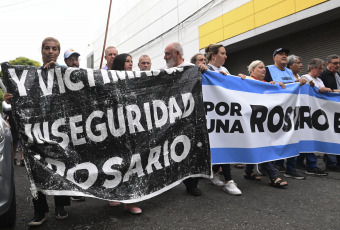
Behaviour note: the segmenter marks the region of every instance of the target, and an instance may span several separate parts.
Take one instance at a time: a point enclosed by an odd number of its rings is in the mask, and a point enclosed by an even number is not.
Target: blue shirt
[[[268,82],[273,81],[277,82],[281,82],[285,84],[291,83],[295,83],[295,79],[293,74],[291,70],[285,67],[284,70],[281,70],[274,65],[270,65],[266,67],[266,74],[264,80]]]

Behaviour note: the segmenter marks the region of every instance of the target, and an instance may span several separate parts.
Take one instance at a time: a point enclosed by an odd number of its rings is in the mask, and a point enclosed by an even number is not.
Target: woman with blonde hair
[[[260,163],[258,170],[259,169],[260,174],[269,176],[270,181],[269,185],[270,185],[274,187],[281,188],[288,185],[288,183],[280,178],[279,178],[273,165],[271,162]],[[264,79],[266,72],[265,66],[263,62],[259,60],[255,60],[248,66],[248,70],[250,75],[245,78],[248,79],[266,82]],[[256,180],[261,180],[261,178],[253,172],[255,164],[247,164],[246,167],[244,177],[245,179]],[[277,83],[283,88],[285,88],[285,86],[282,82]],[[275,84],[275,81],[271,81],[270,84]]]

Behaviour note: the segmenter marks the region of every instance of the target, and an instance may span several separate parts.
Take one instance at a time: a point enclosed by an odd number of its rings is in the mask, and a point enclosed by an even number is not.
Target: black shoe
[[[296,164],[295,168],[298,169],[302,170],[306,170],[307,168],[305,164],[303,163],[299,163],[301,164]]]
[[[14,165],[17,165],[17,159],[14,159],[14,163],[13,161]]]
[[[60,219],[58,220],[64,219],[68,217],[68,213],[65,211],[63,206],[57,206],[55,209],[55,215],[56,219]]]
[[[195,188],[192,188],[188,189],[187,187],[186,191],[190,194],[194,196],[201,196],[202,194],[200,190],[200,188],[199,190],[196,186]]]
[[[20,160],[20,166],[25,166],[24,160]]]
[[[301,174],[296,172],[296,170],[292,171],[287,171],[284,173],[284,177],[298,179],[298,180],[302,180],[305,179],[305,176]]]
[[[340,166],[336,165],[331,165],[333,166],[327,166],[326,169],[328,171],[340,172]]]
[[[286,168],[285,167],[280,165],[275,165],[274,163],[274,166],[277,172],[285,172],[286,170]]]
[[[75,196],[71,197],[72,202],[73,201],[77,201],[77,202],[81,201],[85,201],[85,197],[81,196]]]
[[[307,169],[306,171],[306,175],[307,174],[318,176],[327,176],[328,174],[328,173],[317,167],[311,169]]]
[[[42,224],[44,224],[42,223],[46,220],[46,216],[45,213],[35,213],[34,217],[33,218],[28,224],[28,226],[38,226]]]

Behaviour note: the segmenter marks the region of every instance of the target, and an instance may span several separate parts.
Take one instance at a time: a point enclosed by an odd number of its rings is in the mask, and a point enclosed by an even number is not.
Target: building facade
[[[181,43],[183,47],[185,60],[189,61],[192,55],[198,52],[204,53],[204,48],[212,43],[221,43],[226,47],[228,58],[225,65],[232,74],[246,73],[247,66],[251,61],[259,59],[268,64],[273,64],[272,53],[277,47],[285,47],[290,49],[291,53],[302,57],[305,67],[312,57],[318,57],[323,59],[327,56],[334,53],[340,54],[340,48],[339,44],[340,32],[337,25],[340,21],[340,1],[336,0],[207,0],[179,0],[175,1],[155,0],[135,0],[122,3],[112,7],[110,24],[106,46],[112,45],[117,47],[119,53],[129,53],[133,56],[134,64],[134,70],[138,70],[137,64],[139,56],[146,54],[151,57],[153,69],[157,69],[165,65],[163,58],[165,45],[175,41]],[[99,68],[104,37],[104,33],[89,46],[88,67]]]

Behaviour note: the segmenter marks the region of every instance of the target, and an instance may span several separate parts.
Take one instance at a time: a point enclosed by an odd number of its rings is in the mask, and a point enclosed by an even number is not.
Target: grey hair
[[[302,61],[301,57],[297,56],[293,54],[291,56],[290,54],[287,58],[287,68],[291,69],[290,68],[290,66],[292,66],[296,61],[298,58],[301,62]]]
[[[249,74],[251,74],[251,70],[255,69],[259,64],[263,63],[264,65],[263,61],[259,60],[254,60],[256,61],[251,62],[249,66],[248,65],[248,70]]]
[[[307,68],[308,70],[309,71],[314,68],[319,68],[319,67],[324,65],[325,62],[321,59],[317,58],[313,58],[309,63]]]
[[[151,61],[151,59],[148,55],[144,54],[139,57],[139,62],[141,58],[149,58]]]
[[[173,49],[175,53],[175,51],[179,51],[179,52],[183,58],[184,52],[183,54],[183,49],[180,43],[176,42],[173,42],[175,43],[171,43],[173,44]]]
[[[332,59],[340,59],[339,55],[335,54],[331,54],[333,55],[329,55],[326,59],[326,63],[328,63],[326,64],[331,63]]]
[[[108,50],[113,48],[117,50],[118,49],[114,46],[108,46],[105,50],[105,56],[107,56],[107,54]]]
[[[198,54],[199,55],[205,56],[203,55],[205,54],[197,53],[195,55],[191,57],[190,61],[192,64],[196,64],[197,58]]]

